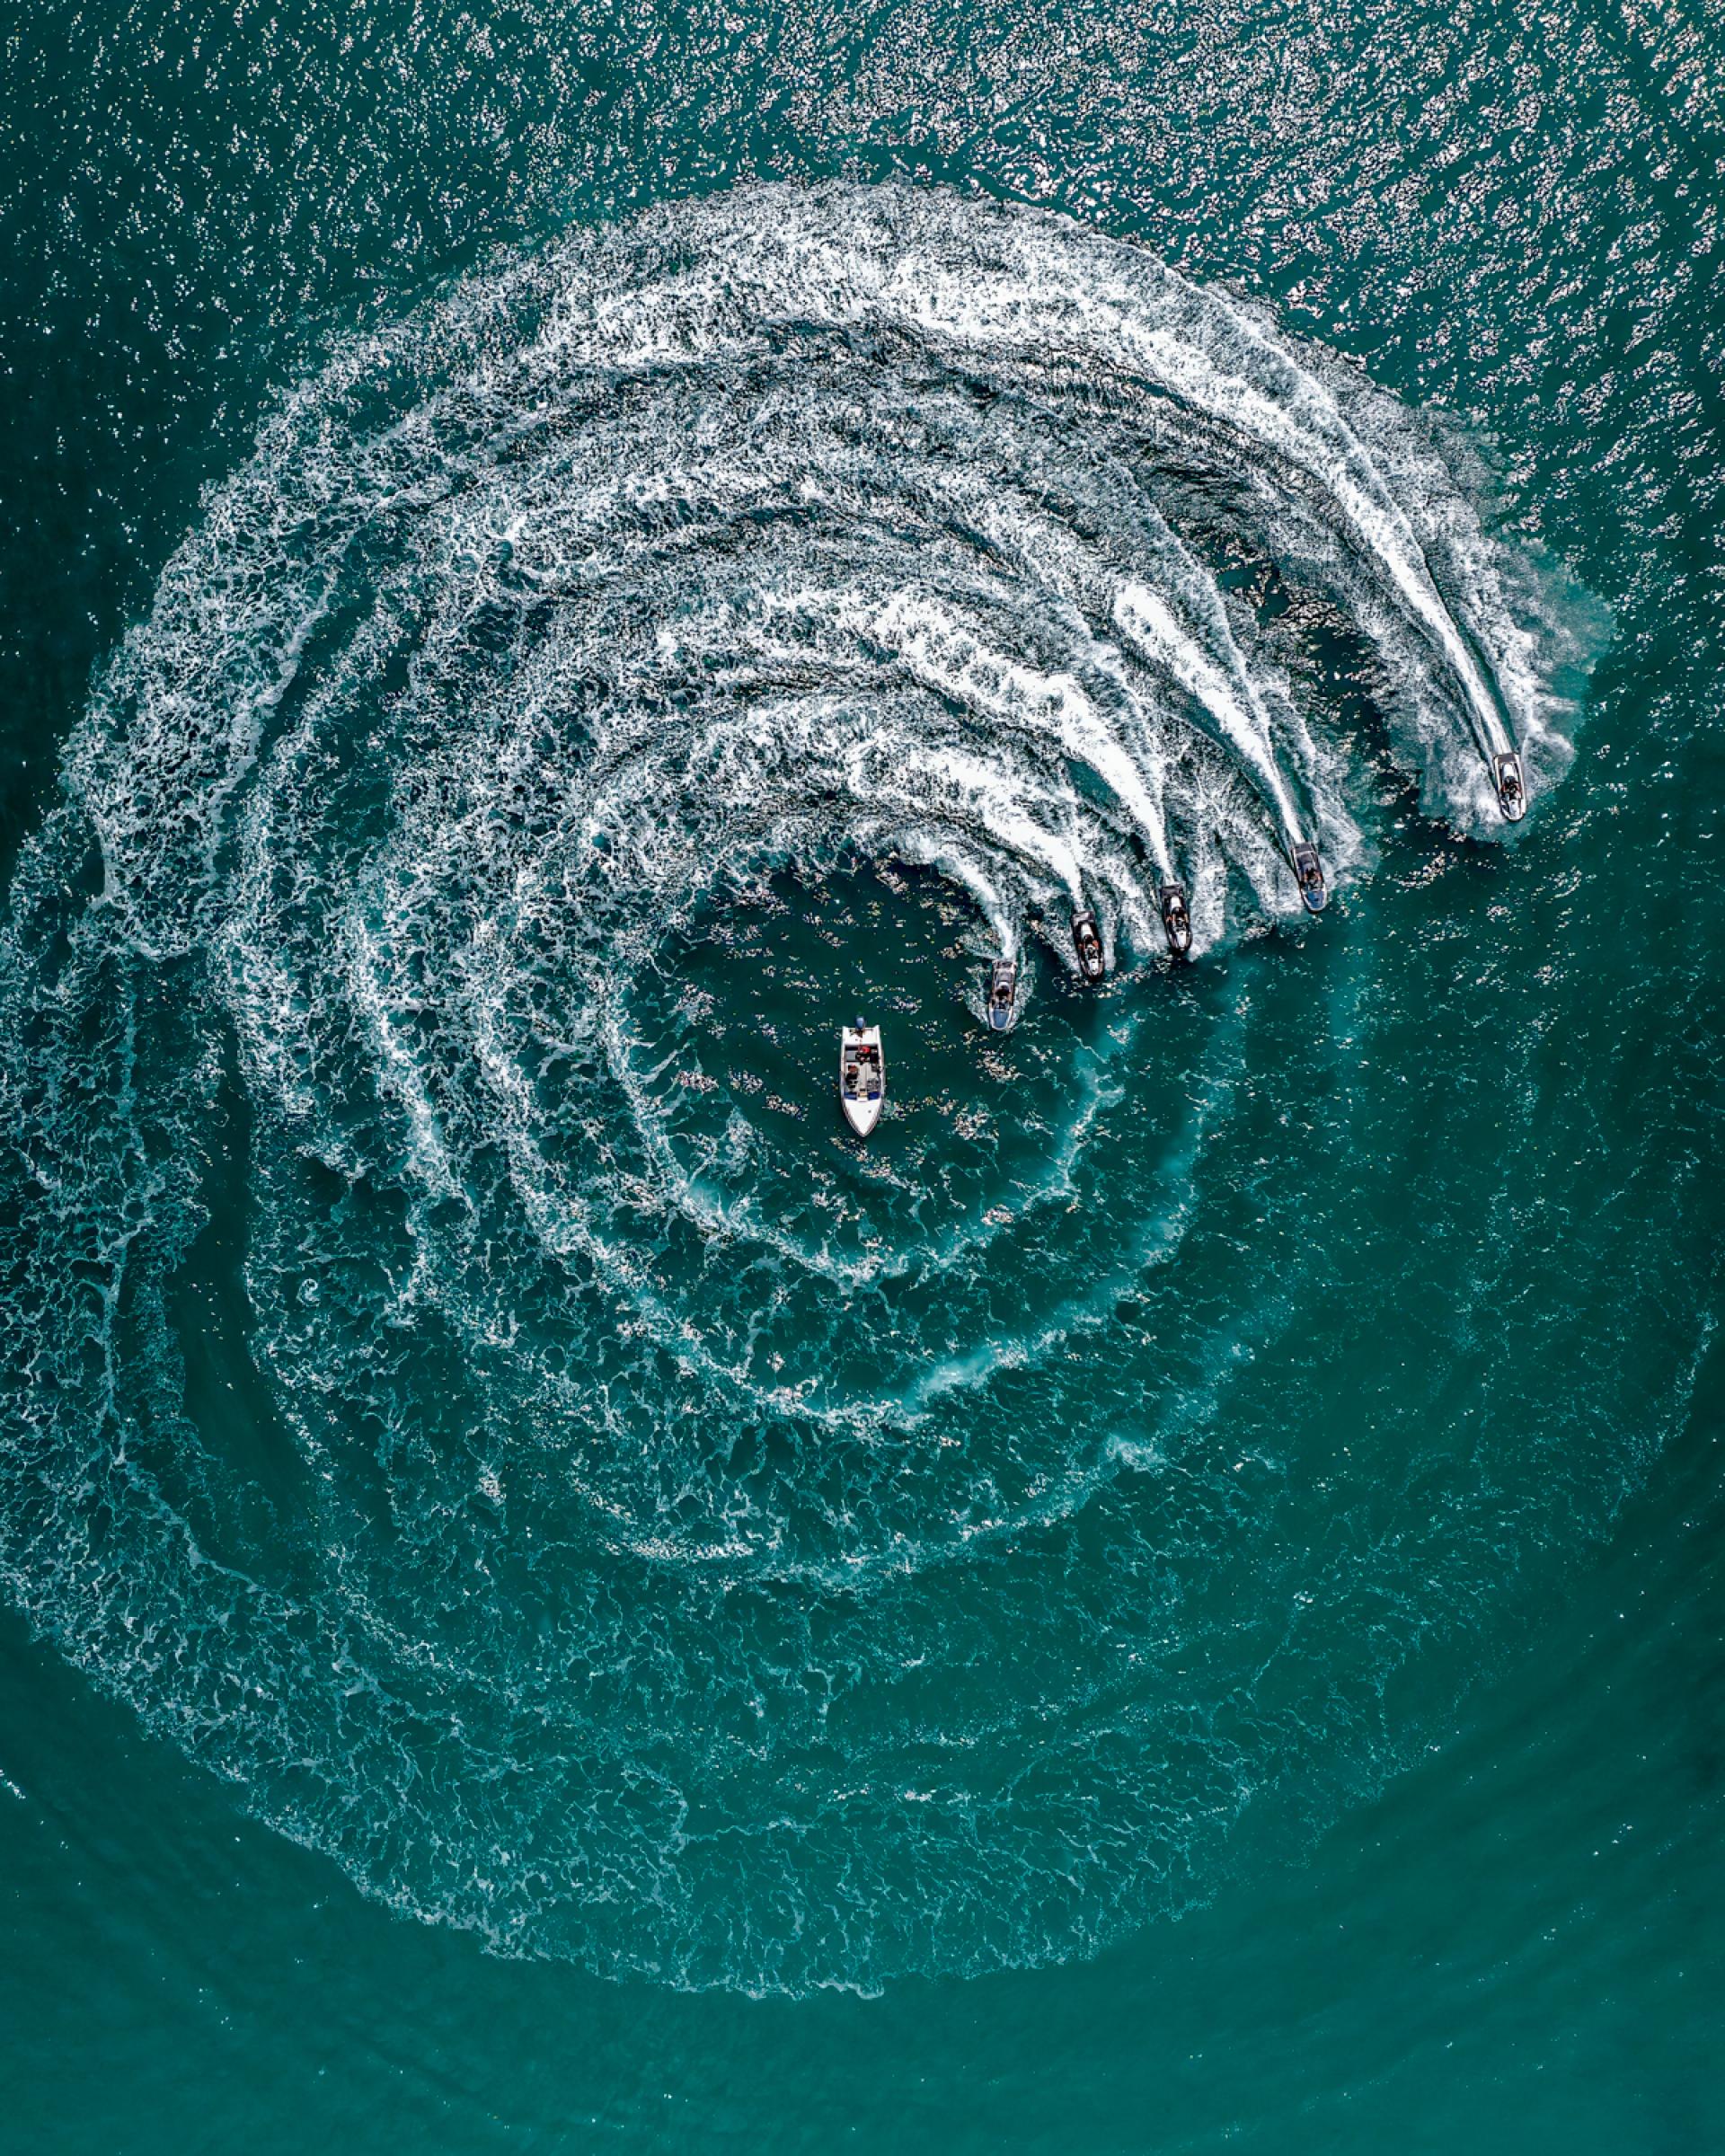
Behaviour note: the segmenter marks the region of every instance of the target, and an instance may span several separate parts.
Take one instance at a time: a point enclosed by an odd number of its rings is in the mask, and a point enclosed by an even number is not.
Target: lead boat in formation
[[[1102,982],[1106,973],[1105,957],[1094,913],[1087,909],[1080,909],[1074,914],[1072,923],[1074,941],[1082,976],[1087,985]]]
[[[867,1138],[879,1122],[884,1099],[884,1072],[880,1026],[864,1026],[860,1020],[856,1025],[841,1029],[839,1074],[840,1108],[849,1129],[860,1139]]]
[[[1292,864],[1302,903],[1309,912],[1315,914],[1323,910],[1328,902],[1328,894],[1321,862],[1316,848],[1310,844],[1303,843],[1293,846],[1291,856]]]
[[[987,1004],[987,1021],[991,1029],[1004,1031],[1011,1028],[1016,1013],[1018,971],[1016,961],[1003,956],[995,961],[991,974]]]

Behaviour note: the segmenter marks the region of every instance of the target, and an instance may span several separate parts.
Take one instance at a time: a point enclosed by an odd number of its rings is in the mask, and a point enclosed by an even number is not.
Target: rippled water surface
[[[44,2147],[394,2146],[935,2146],[1708,2149],[1725,2133],[1710,2055],[1721,1998],[1716,1256],[1720,45],[1700,15],[1170,14],[586,17],[543,7],[509,17],[43,14],[13,36],[5,105],[4,826],[1,1825],[11,1880],[6,2090]],[[836,1115],[836,1027],[882,1026],[888,1107],[865,1150]],[[985,1024],[997,958],[1018,966],[1012,1028]],[[1083,982],[1071,923],[1090,912],[1108,976]],[[1502,759],[1518,757],[1528,814],[1503,817]],[[1312,849],[1328,904],[1305,909],[1293,864]],[[1176,886],[1193,925],[1182,963],[1163,918]]]

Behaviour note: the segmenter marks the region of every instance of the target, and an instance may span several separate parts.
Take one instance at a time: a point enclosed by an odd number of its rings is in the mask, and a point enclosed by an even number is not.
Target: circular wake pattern
[[[1518,752],[1535,797],[1561,770],[1563,646],[1532,570],[1484,529],[1459,446],[1244,305],[1069,224],[934,195],[829,188],[683,205],[473,278],[403,323],[350,340],[269,420],[250,464],[212,496],[71,742],[65,802],[22,864],[4,966],[13,1164],[4,1319],[17,1414],[0,1510],[11,1594],[94,1677],[376,1894],[495,1943],[680,1983],[788,1990],[1066,1957],[1207,1890],[1242,1814],[1282,1790],[1311,1819],[1406,1748],[1390,1681],[1490,1599],[1510,1540],[1586,1500],[1559,1465],[1494,1455],[1488,1434],[1431,1461],[1382,1406],[1372,1445],[1304,1418],[1303,1313],[1336,1283],[1303,1226],[1365,1110],[1250,1076],[1263,1067],[1334,1078],[1369,989],[1369,950],[1312,983],[1294,1033],[1254,931],[1300,908],[1289,857],[1309,844],[1343,889],[1385,849],[1396,767],[1453,830],[1500,835],[1493,758]],[[887,1028],[889,1113],[868,1153],[841,1143],[832,1105],[836,1027],[860,1007]],[[1068,921],[1093,908],[1114,978],[1100,996],[1078,986]],[[1022,963],[1017,1029],[978,1023],[990,957]],[[1199,967],[1167,970],[1158,892],[1189,895]],[[1435,1344],[1446,1358],[1495,1281],[1478,1250]]]

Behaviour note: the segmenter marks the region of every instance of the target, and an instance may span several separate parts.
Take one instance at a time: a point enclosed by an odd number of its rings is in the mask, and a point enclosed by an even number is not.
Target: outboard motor
[[[1160,886],[1159,896],[1161,916],[1169,950],[1175,958],[1185,958],[1190,951],[1192,937],[1191,922],[1183,888],[1176,881]]]
[[[1307,911],[1316,914],[1326,906],[1328,896],[1321,862],[1315,847],[1307,843],[1293,847],[1292,862],[1302,901]]]
[[[1105,977],[1106,963],[1095,917],[1088,909],[1075,913],[1072,924],[1075,946],[1083,976],[1087,985],[1096,985]]]
[[[1524,774],[1518,754],[1511,753],[1494,756],[1492,769],[1500,811],[1505,820],[1512,822],[1520,821],[1526,812],[1526,796]]]
[[[992,969],[987,1007],[987,1021],[991,1029],[1004,1031],[1009,1029],[1013,1018],[1016,995],[1017,966],[1013,960],[1003,957],[995,961]]]

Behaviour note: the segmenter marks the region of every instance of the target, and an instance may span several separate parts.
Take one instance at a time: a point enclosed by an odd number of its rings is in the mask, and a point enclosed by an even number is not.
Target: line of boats
[[[839,1102],[846,1125],[858,1138],[867,1138],[880,1120],[886,1094],[880,1029],[859,1022],[840,1029]],[[986,1023],[991,1029],[1003,1032],[1011,1029],[1017,1012],[1019,968],[1015,959],[1003,955],[992,964],[986,1006]],[[1157,888],[1158,906],[1169,950],[1178,959],[1190,953],[1192,923],[1185,890],[1178,881],[1164,881]],[[1106,976],[1105,953],[1095,913],[1081,906],[1072,916],[1072,934],[1081,977],[1089,986],[1100,984]],[[1314,915],[1325,909],[1328,894],[1321,860],[1314,845],[1301,842],[1290,847],[1290,861],[1303,906]],[[1519,756],[1512,753],[1493,758],[1492,773],[1500,811],[1507,821],[1518,822],[1526,813],[1526,793]]]

